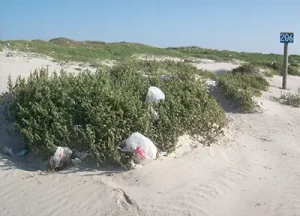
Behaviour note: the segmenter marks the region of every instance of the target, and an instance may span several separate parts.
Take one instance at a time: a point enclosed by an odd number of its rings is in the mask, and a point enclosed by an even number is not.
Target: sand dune
[[[204,216],[250,216],[254,215],[263,216],[267,215],[282,216],[300,215],[300,160],[299,156],[300,150],[300,109],[284,106],[272,100],[272,96],[280,96],[281,77],[276,76],[270,80],[272,85],[268,92],[264,93],[261,99],[266,111],[260,114],[239,114],[228,111],[227,115],[231,120],[227,135],[211,147],[199,147],[174,159],[156,160],[142,168],[123,173],[108,170],[104,171],[82,168],[66,170],[58,173],[48,174],[41,171],[43,165],[30,155],[23,158],[10,157],[0,154],[0,215],[6,216],[37,215],[41,216],[58,215],[116,215],[183,216],[187,215]],[[10,61],[3,57],[1,61],[1,90],[5,88],[2,79],[10,69],[23,74],[24,70],[22,60],[16,60],[13,67],[20,65],[19,68],[12,68]],[[0,121],[1,147],[17,142],[18,137],[8,136],[5,130],[4,123]],[[289,91],[295,91],[300,84],[300,78],[289,76],[288,81]],[[188,138],[183,142],[191,142]]]

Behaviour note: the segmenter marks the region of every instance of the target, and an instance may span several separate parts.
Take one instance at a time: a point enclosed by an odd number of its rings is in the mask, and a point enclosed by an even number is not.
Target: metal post
[[[282,89],[286,89],[287,78],[288,70],[288,43],[284,43],[284,52],[283,67],[283,74],[282,85]]]

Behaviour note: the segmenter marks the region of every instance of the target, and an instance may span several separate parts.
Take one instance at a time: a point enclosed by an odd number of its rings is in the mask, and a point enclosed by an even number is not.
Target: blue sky
[[[277,0],[253,0],[249,1],[241,0],[156,0],[149,1],[139,0],[49,0],[12,0],[6,1],[2,0],[1,4],[0,21],[0,40],[17,39],[41,39],[48,40],[55,37],[67,37],[77,40],[99,40],[108,42],[123,41],[138,42],[161,47],[194,45],[206,48],[224,49],[242,51],[273,53],[282,53],[283,45],[279,43],[279,31],[295,31],[295,42],[289,46],[289,53],[300,54],[300,0],[281,1]],[[299,33],[299,42],[296,38]]]

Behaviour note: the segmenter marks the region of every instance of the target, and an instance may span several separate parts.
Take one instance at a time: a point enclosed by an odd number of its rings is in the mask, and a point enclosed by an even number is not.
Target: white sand
[[[227,71],[229,71],[241,65],[237,64],[236,64],[224,62],[217,62],[211,61],[213,62],[194,63],[193,65],[200,69],[206,70],[214,73],[219,74],[223,73]]]
[[[231,62],[217,62],[213,60],[209,59],[193,58],[188,58],[188,60],[193,61],[192,65],[193,65],[199,69],[205,70],[218,74],[225,73],[223,72],[229,71],[239,66],[244,62],[236,60],[232,60]],[[171,57],[163,56],[143,55],[135,55],[132,57],[141,60],[146,60],[150,61],[154,60],[159,61],[165,61],[165,60],[169,61],[180,62],[184,62],[185,59]]]
[[[280,96],[281,77],[275,77],[271,80],[272,86],[261,98],[263,106],[268,110],[261,114],[237,114],[229,111],[227,114],[231,121],[229,130],[225,137],[216,144],[209,147],[200,147],[187,151],[182,155],[177,155],[177,159],[156,160],[140,169],[134,170],[124,173],[118,173],[81,169],[76,172],[69,170],[52,174],[46,174],[37,170],[40,164],[30,155],[24,158],[15,158],[0,154],[0,215],[7,216],[36,215],[40,216],[59,215],[87,216],[92,215],[126,215],[130,216],[139,215],[202,216],[264,216],[268,215],[281,216],[300,215],[300,132],[300,109],[285,106],[271,100],[270,96]],[[27,64],[22,60],[13,61],[9,59],[1,57],[1,89],[4,89],[2,78],[7,76],[9,72],[16,74],[28,74],[27,68],[36,67],[33,62]],[[1,143],[0,147],[17,142],[17,137],[7,136],[2,120],[0,126]],[[300,77],[288,77],[288,86],[294,92],[300,84]],[[184,145],[184,149],[193,142],[187,137],[183,137],[181,141]]]
[[[78,73],[79,68],[82,70],[88,69],[94,72],[96,69],[86,65],[82,66],[79,66],[78,63],[71,62],[69,63],[62,63],[54,62],[53,59],[44,57],[42,59],[41,57],[37,58],[35,54],[29,54],[21,52],[5,50],[6,51],[0,52],[0,93],[6,90],[7,84],[8,76],[11,75],[13,81],[15,81],[18,75],[26,77],[30,75],[30,72],[36,69],[46,68],[48,67],[50,72],[54,71],[58,72],[62,69],[69,72],[74,73]],[[12,53],[12,57],[6,57],[8,53]],[[109,63],[104,63],[107,64]]]

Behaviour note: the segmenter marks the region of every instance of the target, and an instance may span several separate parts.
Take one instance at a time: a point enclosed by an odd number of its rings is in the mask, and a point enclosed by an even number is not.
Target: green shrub
[[[278,75],[278,72],[272,69],[270,69],[263,72],[263,74],[267,77],[273,77],[274,75]]]
[[[177,139],[181,134],[199,135],[208,142],[212,141],[227,121],[223,110],[206,92],[204,85],[195,79],[194,68],[183,63],[176,63],[166,62],[162,63],[154,62],[127,62],[109,69],[102,69],[94,73],[87,71],[81,72],[77,75],[69,74],[63,71],[51,75],[45,70],[36,70],[28,79],[18,78],[15,84],[9,83],[9,91],[15,99],[10,104],[10,111],[17,127],[23,135],[28,146],[35,154],[48,158],[53,153],[57,146],[67,146],[74,150],[86,151],[91,160],[103,165],[112,162],[126,166],[131,156],[118,152],[119,143],[132,133],[137,131],[152,139],[160,150],[170,152],[174,150]],[[156,124],[152,123],[148,110],[148,104],[143,101],[150,85],[155,85],[162,89],[166,96],[166,101],[159,106],[160,119]],[[161,82],[158,78],[160,66],[174,77]],[[152,74],[152,78],[142,77],[143,73]]]
[[[292,61],[290,65],[288,67],[288,74],[296,76],[300,76],[300,74],[299,65],[294,61]],[[283,69],[283,65],[282,63],[270,62],[272,63],[268,63],[266,66],[272,69],[273,69],[275,75],[276,74],[282,74]]]
[[[217,85],[222,88],[225,96],[230,99],[242,108],[243,111],[248,112],[253,111],[255,104],[253,100],[253,96],[260,96],[262,92],[268,89],[269,84],[262,76],[255,74],[248,74],[244,75],[239,73],[233,74],[235,73],[227,73],[220,75],[217,79]]]
[[[299,67],[300,66],[297,60],[295,60],[291,59],[290,61],[289,59],[289,64],[294,67]]]
[[[54,38],[49,40],[49,42],[54,43],[61,44],[74,43],[75,41],[69,38],[61,37],[57,37],[59,38]]]
[[[296,107],[300,107],[300,89],[299,87],[296,93],[285,93],[280,96],[279,101],[284,104]]]
[[[272,62],[270,62],[266,64],[266,66],[276,71],[282,70],[283,66],[282,63]]]
[[[295,76],[300,76],[300,71],[298,67],[293,66],[289,65],[288,68],[288,74]]]
[[[259,68],[257,67],[253,64],[247,63],[248,64],[244,64],[232,70],[232,73],[235,74],[239,73],[242,74],[258,74],[259,72]]]

